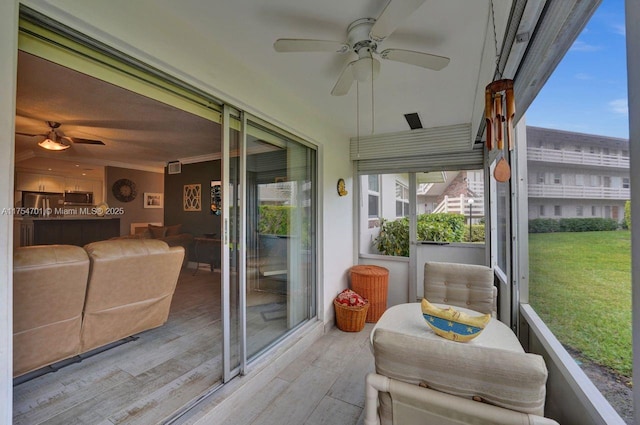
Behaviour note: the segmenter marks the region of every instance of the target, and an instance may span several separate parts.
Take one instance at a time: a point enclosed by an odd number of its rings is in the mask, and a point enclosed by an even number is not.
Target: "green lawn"
[[[631,312],[631,248],[629,231],[604,232],[529,234],[530,287],[530,303],[562,343],[579,351],[587,358],[599,364],[609,367],[627,377],[631,377],[632,365]]]

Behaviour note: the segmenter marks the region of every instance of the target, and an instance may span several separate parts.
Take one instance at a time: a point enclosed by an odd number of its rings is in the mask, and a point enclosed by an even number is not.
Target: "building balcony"
[[[582,165],[585,166],[608,167],[629,169],[629,157],[625,157],[618,155],[610,155],[562,150],[556,150],[550,149],[529,147],[527,150],[527,160],[554,163]]]
[[[630,199],[630,188],[624,188],[599,187],[581,186],[572,186],[556,184],[557,185],[533,184],[528,184],[528,196],[536,198],[550,198],[573,199],[599,199],[626,200]]]

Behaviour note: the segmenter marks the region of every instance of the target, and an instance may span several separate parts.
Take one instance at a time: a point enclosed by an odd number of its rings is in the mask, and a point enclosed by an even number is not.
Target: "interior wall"
[[[165,225],[182,224],[182,231],[190,233],[195,236],[202,236],[206,233],[215,233],[218,239],[221,235],[221,217],[212,214],[210,210],[210,182],[221,180],[221,160],[215,160],[198,163],[183,164],[179,174],[165,174],[164,178],[165,196],[164,221]],[[202,204],[201,211],[184,211],[183,204],[183,191],[186,184],[201,184]]]
[[[24,0],[26,5],[52,18],[174,76],[222,100],[281,127],[317,145],[319,153],[319,210],[318,237],[320,249],[318,275],[321,292],[319,299],[319,317],[329,324],[334,316],[332,299],[343,288],[347,287],[346,272],[353,263],[353,208],[351,196],[339,197],[336,192],[336,180],[341,177],[345,179],[349,191],[352,187],[352,166],[348,155],[349,135],[338,130],[308,99],[284,86],[278,85],[261,75],[259,66],[247,67],[224,51],[224,40],[217,41],[202,37],[190,23],[178,20],[151,0],[104,2],[87,2],[83,0]]]
[[[0,208],[13,208],[14,162],[14,129],[17,57],[17,18],[18,14],[17,1],[13,0],[0,1],[0,62]],[[0,214],[0,423],[12,424],[12,345],[13,329],[12,318],[13,308],[12,281],[13,245],[12,241],[13,225],[13,218],[11,214]]]
[[[115,216],[120,218],[120,235],[126,235],[130,234],[130,227],[131,223],[140,223],[144,222],[157,223],[164,223],[164,214],[162,208],[144,208],[144,192],[157,193],[164,193],[164,179],[162,174],[152,172],[108,166],[105,169],[105,184],[106,190],[105,199],[109,207],[115,209],[122,208],[124,214]],[[137,196],[131,202],[123,202],[116,199],[112,190],[113,184],[120,179],[128,179],[135,183],[137,192]],[[165,195],[164,203],[167,204],[167,199]]]

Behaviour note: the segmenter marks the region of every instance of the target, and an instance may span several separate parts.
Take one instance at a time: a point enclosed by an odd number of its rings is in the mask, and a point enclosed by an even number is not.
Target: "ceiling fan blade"
[[[278,39],[274,44],[274,49],[278,52],[324,52],[345,53],[351,49],[346,43],[342,42],[322,40],[306,39]]]
[[[29,137],[42,136],[47,136],[47,134],[35,134],[19,132],[15,132],[16,135],[29,136]]]
[[[407,50],[399,49],[386,49],[380,54],[383,59],[385,59],[410,64],[433,70],[440,70],[447,66],[450,61],[450,58],[430,54]]]
[[[88,139],[73,137],[66,136],[62,136],[62,139],[63,138],[70,141],[75,144],[81,144],[100,145],[105,145],[105,143],[99,140]]]
[[[350,88],[353,84],[354,78],[352,67],[355,61],[349,63],[343,70],[331,92],[332,96],[341,96],[345,95],[349,92]]]
[[[389,36],[398,26],[421,6],[425,0],[390,0],[383,11],[377,19],[370,32],[370,37],[375,41],[379,43]]]

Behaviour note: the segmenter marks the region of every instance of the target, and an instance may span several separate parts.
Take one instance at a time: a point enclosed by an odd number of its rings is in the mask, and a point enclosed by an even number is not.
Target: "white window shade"
[[[471,142],[471,127],[469,123],[449,126],[430,128],[403,132],[369,136],[351,139],[350,150],[351,159],[356,161],[357,173],[362,174],[377,174],[403,172],[423,172],[432,171],[481,169],[483,167],[484,153],[481,144],[474,148]]]

